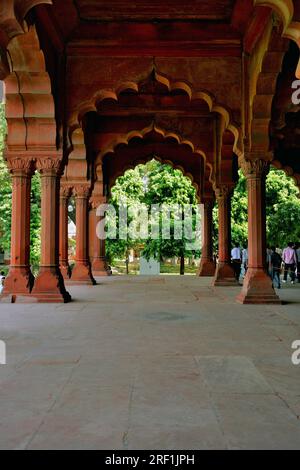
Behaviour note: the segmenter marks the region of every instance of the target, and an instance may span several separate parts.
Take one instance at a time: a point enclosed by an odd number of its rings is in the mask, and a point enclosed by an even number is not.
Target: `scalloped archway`
[[[283,25],[283,36],[296,42],[300,47],[300,22],[296,21],[293,21],[294,15],[294,5],[292,0],[254,0],[254,5],[268,6],[279,15]],[[300,73],[300,68],[298,68],[298,72]]]
[[[162,156],[155,154],[149,155],[135,161],[131,164],[126,164],[122,171],[118,172],[110,182],[110,190],[114,186],[118,178],[122,176],[125,172],[131,169],[133,170],[135,168],[139,165],[143,165],[152,160],[155,160],[164,165],[168,165],[172,167],[172,168],[176,170],[180,170],[183,175],[190,180],[192,185],[196,191],[196,196],[198,200],[200,200],[199,191],[199,185],[196,183],[192,174],[187,172],[183,166],[175,164],[172,160],[167,159]]]
[[[161,161],[181,170],[185,176],[191,179],[198,191],[199,189],[199,184],[195,182],[195,177],[188,168],[186,162],[182,159],[181,164],[175,163],[172,157],[178,146],[190,160],[196,158],[202,162],[203,170],[206,165],[212,174],[212,165],[207,161],[205,152],[201,148],[196,148],[190,140],[184,139],[180,136],[172,132],[168,132],[153,125],[154,126],[147,127],[141,131],[137,130],[132,131],[125,135],[119,137],[113,141],[104,149],[98,154],[96,161],[96,167],[103,164],[104,158],[109,155],[115,155],[123,147],[130,149],[133,142],[140,142],[142,145],[138,148],[139,158],[131,154],[132,161],[121,168],[118,173],[114,176],[113,181],[125,171],[125,167],[128,169],[136,166],[139,162],[142,163],[147,161],[155,156]],[[172,147],[165,147],[169,143]]]
[[[184,93],[188,97],[190,102],[197,100],[205,102],[210,113],[215,113],[219,115],[221,123],[221,127],[224,131],[227,130],[232,133],[234,140],[233,150],[240,158],[243,154],[243,142],[241,129],[233,122],[230,110],[225,107],[221,103],[217,103],[213,95],[206,90],[194,90],[191,84],[184,81],[174,80],[154,70],[153,72],[156,81],[167,88],[169,93],[176,91]],[[83,102],[71,116],[68,123],[70,144],[71,145],[74,130],[80,127],[84,116],[90,112],[98,112],[101,108],[102,101],[111,100],[118,102],[121,94],[125,91],[129,91],[135,94],[139,93],[141,81],[138,83],[125,81],[122,85],[115,90],[101,90],[94,94],[89,101]]]
[[[35,27],[31,26],[27,32],[21,35],[18,35],[11,39],[8,45],[8,54],[10,69],[10,73],[5,79],[6,111],[6,117],[8,125],[8,133],[7,144],[8,150],[26,151],[30,149],[32,151],[49,151],[54,152],[57,150],[56,145],[57,131],[54,100],[52,93],[50,78],[46,70],[44,55],[41,49]]]
[[[198,192],[201,190],[200,186],[204,179],[205,175],[205,167],[209,167],[209,173],[212,174],[212,165],[207,161],[205,152],[201,148],[196,148],[192,142],[182,138],[177,134],[168,132],[153,125],[142,130],[143,131],[136,130],[120,136],[109,144],[98,155],[95,164],[96,168],[103,165],[104,159],[115,157],[118,167],[109,182],[109,186],[128,169],[133,168],[140,163],[144,163],[154,158],[156,158],[164,163],[170,164],[173,168],[178,168],[191,180]],[[188,163],[194,160],[199,166],[199,175],[193,174],[193,169],[188,167]],[[121,159],[116,158],[119,152],[124,154],[126,148],[128,161],[125,160],[120,163]],[[177,159],[173,157],[179,149],[182,155]]]

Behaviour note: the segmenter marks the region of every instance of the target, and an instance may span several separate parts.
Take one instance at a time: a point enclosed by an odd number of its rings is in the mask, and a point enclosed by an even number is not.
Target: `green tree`
[[[195,212],[197,207],[196,191],[189,179],[182,175],[181,171],[173,168],[168,165],[162,165],[158,162],[152,161],[151,166],[146,176],[147,180],[147,190],[145,194],[145,201],[148,206],[152,204],[169,204],[167,205],[177,204],[181,206],[187,205],[191,205]],[[188,240],[183,237],[177,241],[174,236],[175,230],[175,219],[174,214],[171,214],[171,240],[166,240],[161,237],[162,233],[160,230],[160,238],[157,240],[148,239],[142,254],[148,259],[152,256],[160,260],[166,257],[172,257],[176,256],[180,258],[180,274],[184,274],[185,257],[197,254],[199,254],[199,250],[195,251],[188,248]],[[194,212],[193,221],[193,229],[195,229],[196,217]]]
[[[41,181],[39,173],[35,173],[32,179],[31,194],[31,224],[30,228],[31,242],[31,264],[36,267],[39,265],[40,259],[41,237],[40,239],[41,229]]]
[[[120,203],[125,203],[130,208],[139,203],[145,204],[149,211],[151,205],[155,204],[159,205],[166,204],[192,205],[196,209],[197,202],[195,189],[187,178],[183,176],[181,171],[172,168],[171,166],[162,164],[153,159],[145,165],[138,165],[134,170],[130,170],[117,180],[116,184],[112,191],[112,196],[110,201],[117,208]],[[126,255],[131,248],[143,246],[143,255],[149,259],[152,256],[160,260],[166,257],[171,257],[178,256],[181,260],[181,272],[183,275],[184,269],[184,257],[196,253],[187,249],[186,244],[187,240],[183,239],[178,240],[174,239],[174,232],[175,222],[174,215],[171,215],[171,240],[163,240],[161,236],[158,240],[147,239],[146,241],[142,240],[107,240],[107,250],[111,260],[115,257]],[[129,217],[128,223],[133,222]],[[159,222],[161,226],[161,216]],[[193,221],[195,226],[195,216]]]
[[[266,181],[266,205],[267,227],[267,240],[269,245],[274,245],[277,247],[282,247],[290,241],[296,241],[300,240],[300,208],[299,191],[291,178],[286,175],[283,171],[271,168]],[[247,199],[246,179],[240,170],[239,175],[239,179],[232,198],[232,240],[247,246],[248,234],[248,221],[247,208],[248,204]],[[215,225],[218,219],[215,216]]]
[[[119,229],[119,206],[126,205],[130,209],[134,207],[136,203],[144,201],[145,192],[145,188],[143,180],[143,176],[139,165],[135,169],[126,171],[124,175],[118,178],[115,185],[112,189],[111,197],[109,203],[113,205],[115,208],[117,216],[116,225]],[[129,237],[125,240],[119,238],[119,231],[117,231],[117,238],[113,239],[107,238],[106,243],[106,255],[111,264],[115,258],[125,258],[128,260],[130,250],[136,247],[139,241],[129,238]],[[128,275],[128,261],[125,267]],[[132,222],[132,218],[129,217],[128,223]]]

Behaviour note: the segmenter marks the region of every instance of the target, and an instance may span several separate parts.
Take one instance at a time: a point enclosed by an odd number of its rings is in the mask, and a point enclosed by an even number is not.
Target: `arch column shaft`
[[[212,215],[213,209],[213,201],[206,201],[201,205],[202,217],[202,255],[198,274],[200,277],[209,276],[214,276],[216,267],[213,258],[212,228],[213,219]]]
[[[59,268],[59,249],[58,245],[59,225],[58,209],[59,203],[59,196],[58,189],[60,165],[60,161],[56,159],[46,158],[38,160],[37,165],[40,172],[42,192],[41,197],[41,217],[42,221],[41,236],[41,261],[39,273],[33,289],[32,294],[38,302],[66,302],[72,300],[65,288],[64,281]]]
[[[17,158],[12,160],[8,160],[8,165],[12,175],[12,208],[11,231],[11,263],[9,273],[5,281],[2,298],[9,298],[11,302],[21,301],[22,297],[29,295],[33,287],[34,279],[30,269],[30,201],[31,189],[32,167],[32,160]]]
[[[69,196],[63,189],[60,194],[59,211],[59,259],[60,269],[64,279],[70,279],[71,273],[68,258],[68,206]]]
[[[214,286],[222,285],[224,286],[237,285],[237,281],[236,281],[233,268],[231,264],[231,253],[230,249],[231,243],[231,188],[224,186],[216,190],[216,194],[218,202],[218,212],[219,234],[219,257],[213,282]]]
[[[266,214],[265,205],[266,197],[265,193],[266,177],[268,169],[268,163],[263,160],[255,160],[244,163],[243,169],[247,179],[248,201],[248,269],[245,278],[242,291],[237,298],[240,303],[249,304],[275,304],[282,303],[273,288],[272,281],[266,272]]]
[[[91,267],[89,259],[88,236],[88,204],[89,188],[83,187],[75,188],[76,202],[76,261],[71,280],[79,284],[96,284],[91,272]]]
[[[97,208],[102,204],[106,204],[106,197],[101,197],[95,198],[95,196],[92,200],[92,209],[93,225],[93,255],[92,270],[94,276],[108,276],[112,274],[108,266],[107,261],[105,254],[105,239],[99,239],[96,231],[98,223],[104,218],[97,216]]]

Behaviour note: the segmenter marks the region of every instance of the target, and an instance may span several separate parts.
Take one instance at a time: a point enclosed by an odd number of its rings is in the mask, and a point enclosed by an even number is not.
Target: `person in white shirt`
[[[245,277],[246,271],[247,273],[248,265],[248,246],[247,248],[243,248],[242,253],[242,277]]]
[[[0,292],[1,294],[4,286],[5,276],[5,275],[4,271],[1,271],[0,276]]]
[[[240,277],[241,271],[241,251],[239,245],[240,244],[236,244],[234,248],[232,249],[231,254],[232,262],[235,274],[235,277],[238,282]]]

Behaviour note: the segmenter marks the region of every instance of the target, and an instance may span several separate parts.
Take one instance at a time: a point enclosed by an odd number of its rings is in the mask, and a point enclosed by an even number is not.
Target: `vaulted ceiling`
[[[291,103],[291,83],[295,78],[299,60],[299,48],[289,39],[300,37],[300,1],[248,0],[131,0],[5,0],[5,8],[0,13],[0,77],[5,68],[14,67],[12,54],[4,53],[11,39],[24,32],[23,17],[29,26],[34,24],[45,60],[46,68],[51,80],[60,145],[70,150],[73,132],[82,126],[94,155],[101,151],[104,144],[132,132],[139,132],[152,127],[190,141],[194,149],[201,148],[217,179],[221,171],[231,175],[233,155],[241,156],[254,139],[260,152],[273,151],[278,165],[300,174],[299,141],[299,109]]]

